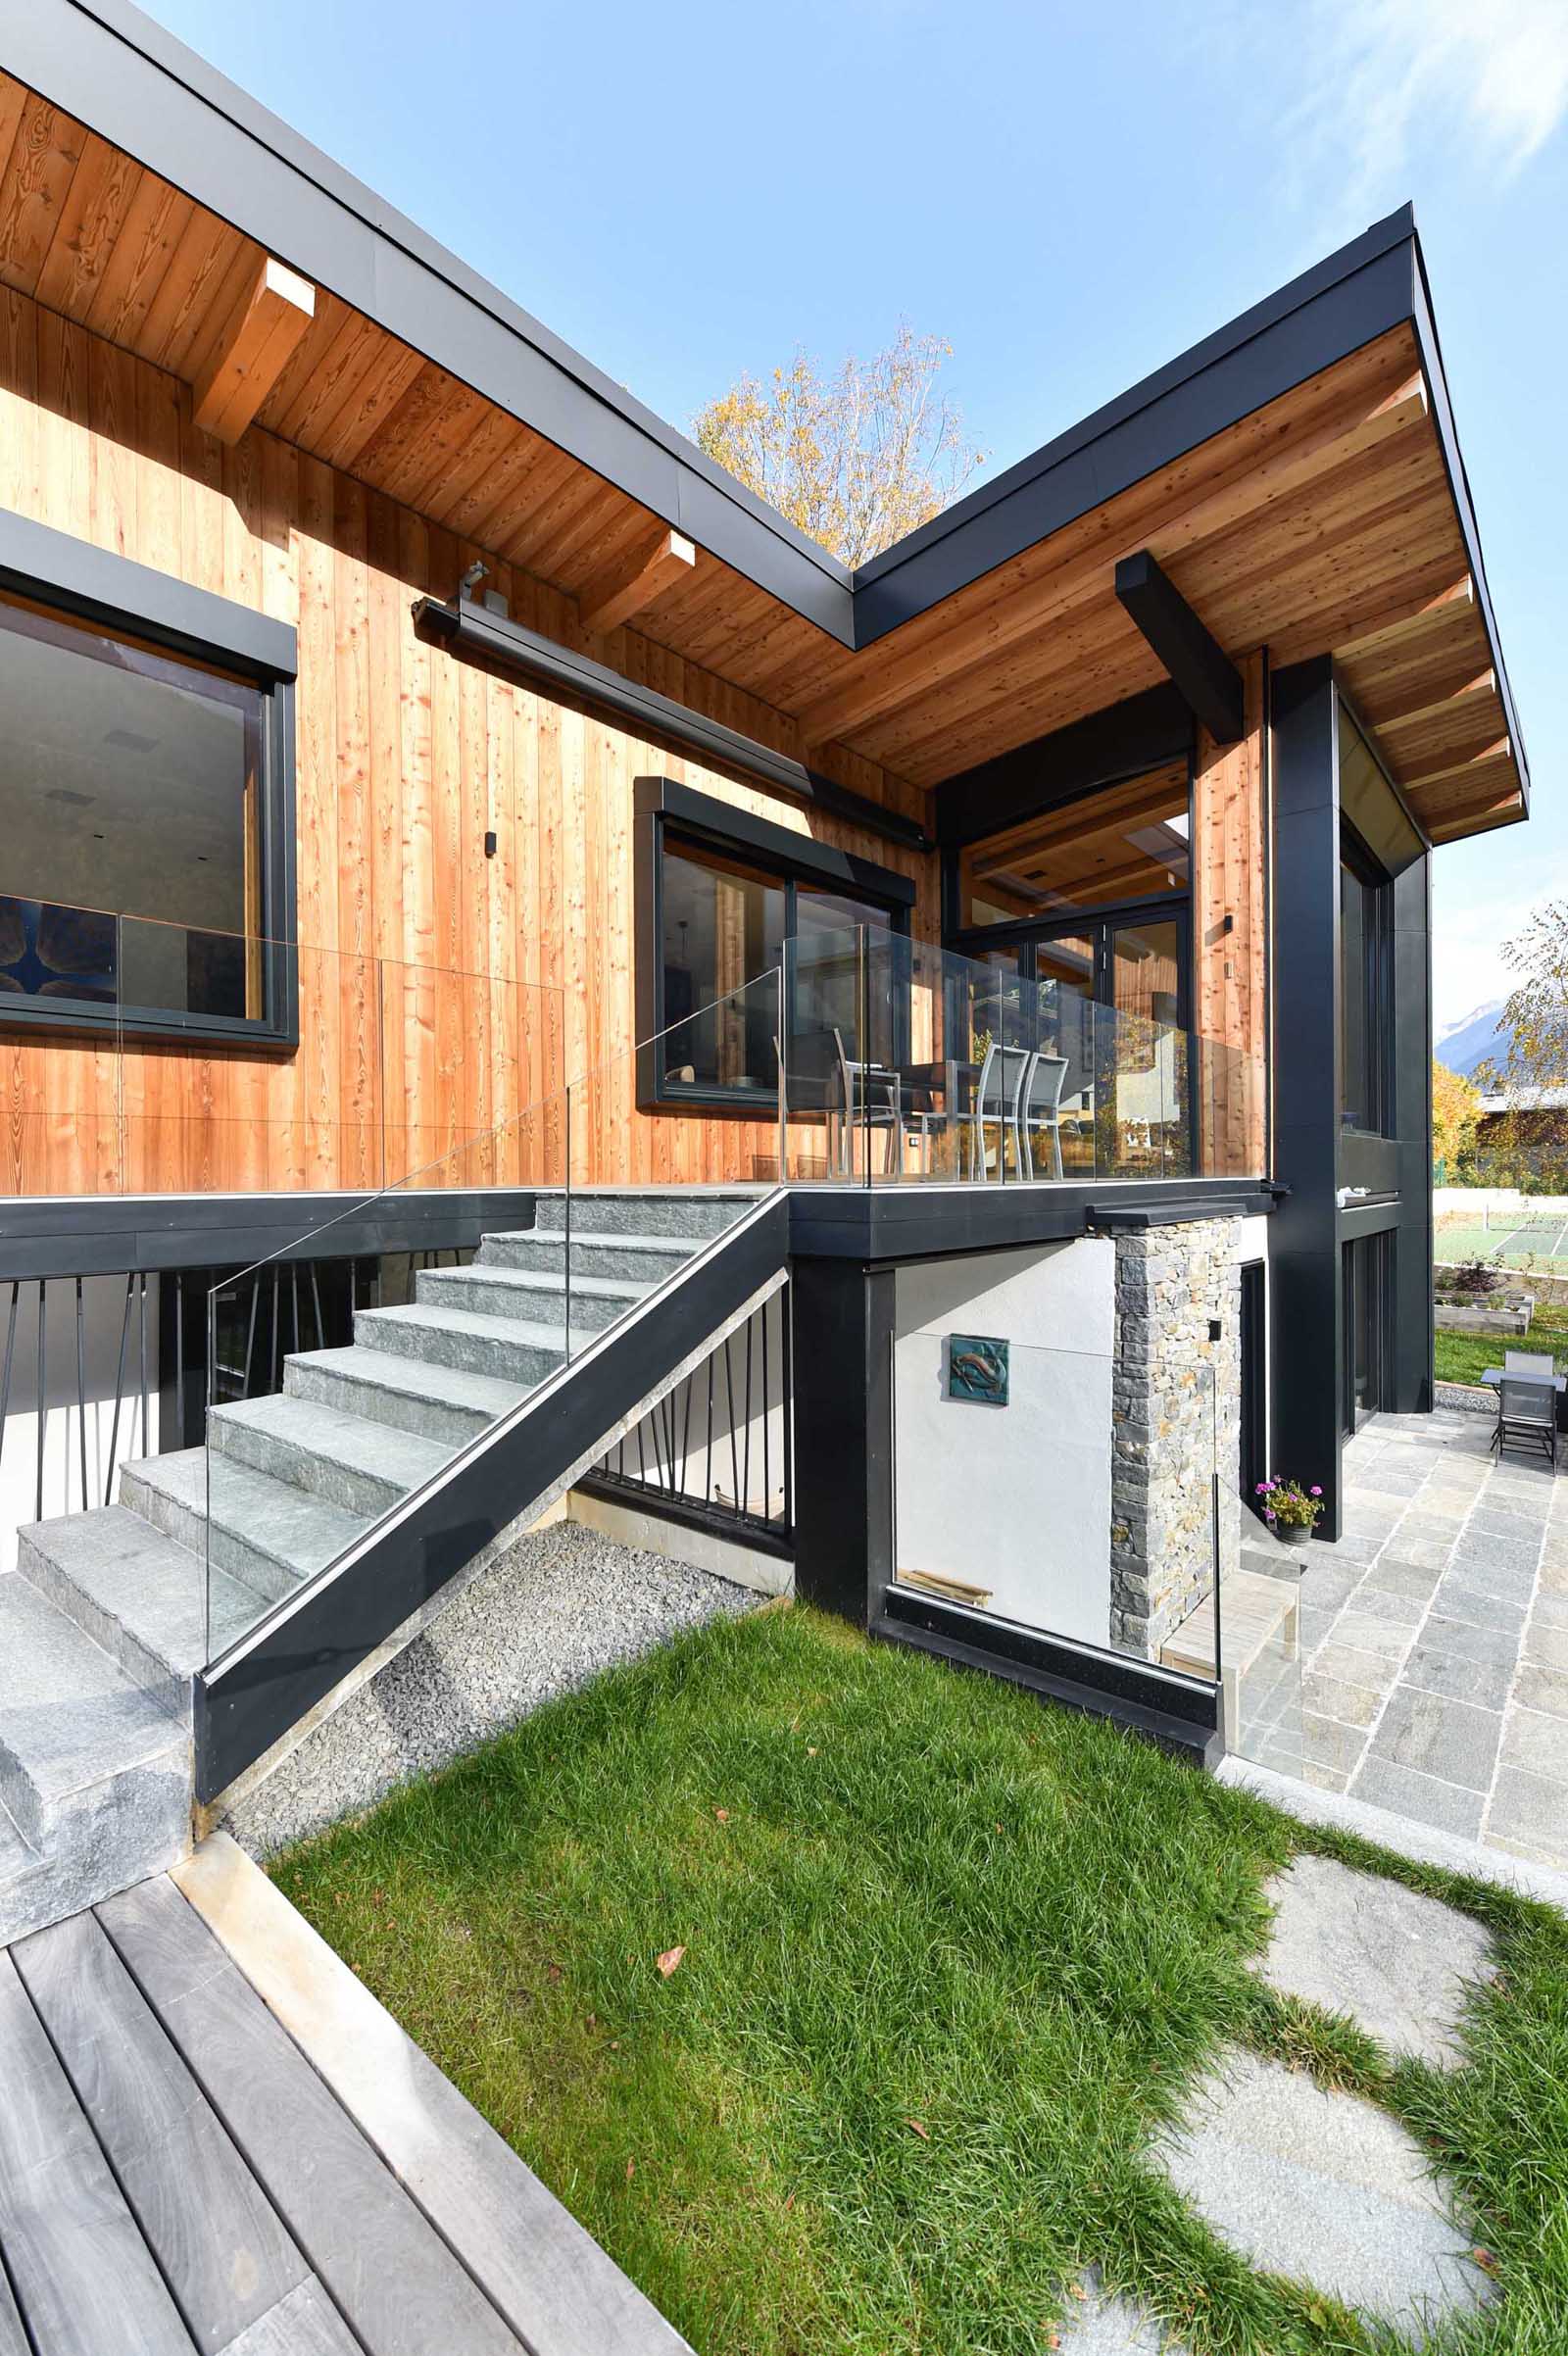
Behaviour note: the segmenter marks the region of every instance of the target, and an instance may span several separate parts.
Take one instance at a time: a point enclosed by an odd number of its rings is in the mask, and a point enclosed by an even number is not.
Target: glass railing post
[[[777,1139],[779,1183],[784,1183],[788,1178],[786,1046],[786,966],[788,943],[781,950],[781,960],[775,971],[777,989],[777,1010],[775,1028]]]
[[[571,1354],[571,1193],[572,1171],[572,1085],[568,1084],[564,1093],[564,1350],[566,1362],[570,1362]]]

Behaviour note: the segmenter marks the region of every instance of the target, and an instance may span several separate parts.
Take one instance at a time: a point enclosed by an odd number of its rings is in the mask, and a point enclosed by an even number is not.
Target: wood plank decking
[[[680,2356],[685,2344],[231,1843],[193,1879],[194,1903],[166,1876],[0,1950],[0,2356]],[[355,2087],[379,2081],[379,2108],[362,2109]],[[261,1991],[234,1957],[256,1951]],[[332,2051],[346,2034],[355,2054]]]

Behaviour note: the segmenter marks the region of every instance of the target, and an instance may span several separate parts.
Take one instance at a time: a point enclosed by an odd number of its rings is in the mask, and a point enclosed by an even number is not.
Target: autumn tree
[[[985,456],[967,441],[959,412],[939,388],[938,378],[952,348],[936,336],[916,336],[906,322],[888,348],[864,362],[851,355],[830,374],[802,349],[764,382],[747,374],[693,420],[693,435],[703,452],[850,566],[863,563],[937,515],[957,496]]]
[[[1551,900],[1535,908],[1523,930],[1502,946],[1501,957],[1515,979],[1496,1027],[1508,1039],[1505,1052],[1477,1065],[1474,1076],[1482,1091],[1504,1095],[1508,1105],[1487,1140],[1504,1158],[1544,1173],[1560,1169],[1568,1158],[1568,900]]]
[[[1469,1174],[1473,1168],[1482,1093],[1470,1081],[1434,1058],[1432,1069],[1433,1092],[1432,1122],[1434,1161],[1442,1166],[1446,1180],[1451,1185]]]

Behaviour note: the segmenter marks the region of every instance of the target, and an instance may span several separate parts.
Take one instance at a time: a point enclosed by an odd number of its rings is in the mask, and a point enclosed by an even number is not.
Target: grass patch
[[[1528,1337],[1459,1331],[1438,1327],[1435,1337],[1435,1374],[1438,1381],[1479,1385],[1485,1369],[1502,1364],[1504,1349],[1511,1348],[1553,1353],[1559,1372],[1568,1367],[1568,1312],[1553,1305],[1536,1310]]]
[[[1142,2157],[1193,2073],[1230,2037],[1390,2104],[1455,2174],[1475,2240],[1494,2255],[1506,2299],[1448,2344],[1470,2356],[1561,2356],[1568,2306],[1568,1924],[1529,1903],[1319,1835],[1102,1725],[1043,1707],[1011,1690],[879,1646],[800,1608],[708,1628],[545,1710],[474,1756],[275,1864],[287,1894],[705,2356],[1016,2356],[1050,2347],[1077,2270],[1091,2261],[1182,2332],[1198,2356],[1323,2356],[1377,2347],[1335,2305],[1250,2271],[1198,2222]],[[1387,2060],[1348,2024],[1273,1998],[1246,1968],[1266,1938],[1265,1877],[1307,1844],[1372,1863],[1482,1913],[1500,1939],[1506,1982],[1479,2005],[1469,2067],[1449,2078]],[[656,1959],[679,1945],[685,1959],[665,1978]]]

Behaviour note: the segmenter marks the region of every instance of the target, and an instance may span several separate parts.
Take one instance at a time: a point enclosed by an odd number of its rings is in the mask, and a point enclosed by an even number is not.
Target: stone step
[[[451,1458],[452,1448],[318,1402],[279,1394],[220,1407],[209,1419],[209,1443],[219,1454],[354,1513],[373,1519],[393,1508],[409,1492],[434,1477]]]
[[[354,1324],[355,1341],[368,1350],[397,1354],[531,1388],[564,1362],[561,1326],[539,1326],[428,1303],[417,1302],[357,1312]],[[596,1337],[592,1333],[573,1329],[573,1354]]]
[[[469,1267],[418,1271],[416,1280],[416,1304],[445,1306],[564,1332],[567,1291],[563,1273],[477,1265]],[[599,1332],[616,1322],[652,1289],[650,1282],[625,1277],[610,1278],[578,1273],[573,1248],[569,1309],[575,1326]]]
[[[115,1780],[143,1771],[177,1783],[182,1810],[187,1794],[188,1736],[178,1720],[27,1579],[13,1571],[0,1577],[0,1801],[22,1838],[36,1851],[46,1852],[61,1840],[88,1828]]]
[[[122,1468],[121,1500],[190,1550],[227,1572],[267,1602],[279,1600],[345,1551],[370,1524],[368,1519],[213,1451],[209,1468],[206,1450],[199,1448],[130,1463]]]
[[[723,1231],[757,1204],[762,1191],[713,1190],[694,1187],[665,1190],[638,1189],[571,1189],[569,1201],[570,1229],[573,1234],[701,1235],[708,1239]],[[539,1230],[562,1231],[566,1226],[567,1199],[564,1191],[540,1191],[536,1198],[535,1225]]]
[[[192,1674],[261,1615],[269,1599],[215,1565],[210,1582],[206,1560],[122,1503],[24,1527],[19,1533],[18,1571],[88,1635],[175,1717],[187,1717]]]
[[[569,1240],[574,1287],[578,1276],[631,1277],[649,1284],[659,1284],[713,1240],[707,1234],[604,1235],[574,1232]],[[488,1235],[481,1241],[474,1267],[506,1267],[560,1273],[565,1266],[566,1238],[560,1230],[538,1229]]]
[[[354,1345],[289,1356],[283,1364],[285,1395],[318,1403],[456,1448],[476,1437],[526,1397],[526,1387],[428,1361]]]

